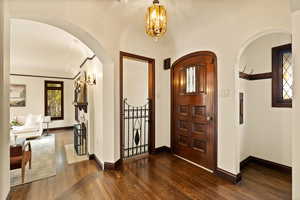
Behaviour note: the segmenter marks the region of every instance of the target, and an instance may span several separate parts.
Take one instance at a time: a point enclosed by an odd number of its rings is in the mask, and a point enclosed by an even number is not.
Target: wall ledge
[[[250,80],[257,80],[268,79],[272,79],[272,72],[263,73],[255,74],[248,74],[241,72],[240,71],[239,76],[241,79]]]

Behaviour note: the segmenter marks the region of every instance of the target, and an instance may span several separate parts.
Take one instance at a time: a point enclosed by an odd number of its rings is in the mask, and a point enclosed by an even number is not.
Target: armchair
[[[21,168],[22,172],[22,183],[24,183],[25,177],[25,168],[28,162],[29,164],[29,169],[31,169],[31,160],[32,156],[31,151],[31,146],[30,142],[25,143],[24,141],[23,145],[11,146],[10,147],[10,170],[19,169]]]

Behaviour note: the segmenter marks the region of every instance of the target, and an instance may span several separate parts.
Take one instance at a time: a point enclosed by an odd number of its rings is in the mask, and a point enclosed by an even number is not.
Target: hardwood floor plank
[[[291,175],[284,173],[251,163],[242,170],[243,179],[240,184],[235,185],[191,164],[180,159],[168,153],[162,153],[155,155],[151,155],[147,158],[131,162],[125,163],[118,171],[101,171],[94,160],[85,161],[69,165],[66,160],[64,149],[64,144],[69,144],[73,142],[73,135],[71,131],[56,131],[56,152],[57,172],[56,176],[20,186],[12,188],[12,200],[95,200],[107,199],[116,200],[123,199],[138,200],[188,200],[192,199],[207,200],[287,200],[291,199]]]
[[[145,186],[152,190],[152,193],[156,195],[155,197],[158,199],[177,199],[175,198],[184,199],[190,199],[189,197],[182,192],[174,185],[169,182],[171,182],[170,180],[166,180],[161,173],[156,169],[148,166],[152,165],[150,163],[150,159],[145,159],[141,160],[136,162],[137,163],[132,163],[128,166],[126,166],[126,170],[135,175],[135,179],[136,178],[142,181]],[[139,168],[132,165],[140,165],[140,162],[143,162],[145,164],[141,167],[140,167],[143,171],[141,173],[141,170],[136,170]],[[157,195],[159,194],[160,196]]]
[[[82,188],[90,182],[98,177],[99,177],[99,172],[94,172],[96,173],[89,174],[89,175],[84,177],[71,187],[67,189],[69,190],[64,191],[60,196],[55,199],[59,200],[63,200],[67,198],[69,194],[71,194],[81,189]]]

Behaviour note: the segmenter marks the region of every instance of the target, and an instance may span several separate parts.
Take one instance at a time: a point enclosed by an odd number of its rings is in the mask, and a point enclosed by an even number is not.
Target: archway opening
[[[17,18],[11,19],[11,27],[12,67],[11,76],[14,76],[14,82],[21,82],[25,79],[31,83],[34,79],[42,79],[43,84],[46,79],[62,79],[64,98],[59,97],[64,104],[68,103],[68,109],[64,106],[57,108],[60,112],[64,113],[63,120],[55,121],[56,125],[51,124],[53,128],[61,128],[61,126],[66,126],[63,121],[67,121],[68,126],[72,126],[73,118],[75,118],[74,107],[72,103],[74,99],[73,82],[80,76],[79,71],[82,75],[96,79],[90,84],[93,86],[87,86],[86,97],[89,101],[86,115],[77,116],[77,119],[86,121],[88,136],[86,145],[86,153],[93,154],[101,161],[114,159],[114,144],[108,144],[111,148],[104,148],[103,144],[105,140],[113,141],[114,135],[114,111],[114,90],[114,66],[111,60],[97,40],[92,37],[86,32],[75,26],[66,22],[46,19],[36,19],[29,17],[21,17],[21,19]],[[32,25],[39,24],[39,27],[46,27],[47,34],[41,34],[38,38],[34,36],[29,39],[24,38],[23,42],[19,47],[18,44],[23,39],[14,40],[20,36],[25,37],[26,33],[18,34],[14,26],[22,24],[24,22]],[[30,107],[28,103],[32,104],[32,102],[39,98],[34,99],[32,94],[41,92],[43,97],[47,94],[43,92],[45,88],[41,88],[37,91],[29,87],[38,85],[34,83],[27,84],[17,84],[25,86],[28,95],[24,97],[24,88],[21,105],[28,109],[35,109]],[[21,115],[32,112],[25,109],[15,107],[10,118],[10,121],[18,122],[12,118],[16,115]],[[40,51],[45,44],[49,45],[48,52]],[[64,55],[58,54],[64,51],[60,48],[67,48],[68,52]],[[66,62],[73,61],[76,56],[80,57],[77,61],[81,60],[77,65],[76,62]],[[27,36],[29,33],[25,26],[18,31],[27,31]],[[42,65],[46,66],[47,69],[51,68],[51,70],[39,69]],[[47,106],[40,111],[34,111],[44,114]],[[68,44],[58,45],[61,41],[67,41]],[[58,32],[65,33],[61,35],[54,35]],[[23,80],[16,80],[22,76]],[[29,46],[26,50],[26,41]],[[59,62],[53,62],[56,58]],[[103,115],[106,115],[106,119],[103,119]],[[30,31],[35,30],[32,26]],[[55,38],[51,38],[51,33]],[[103,85],[108,85],[104,89]],[[45,101],[40,99],[38,102]],[[86,47],[91,44],[92,47]],[[14,59],[15,56],[20,59]],[[73,68],[76,65],[78,69]],[[46,75],[42,74],[46,71]],[[93,133],[97,130],[97,134]],[[49,56],[47,59],[45,55]]]
[[[241,173],[248,177],[249,168],[269,167],[277,174],[276,170],[287,172],[281,176],[287,176],[287,189],[291,189],[291,182],[288,177],[291,177],[291,132],[292,112],[291,107],[279,106],[274,105],[277,83],[280,94],[280,98],[286,102],[292,100],[292,67],[291,34],[284,31],[266,31],[255,36],[244,45],[239,54],[237,66],[239,74],[239,78],[237,82],[239,108],[237,108],[239,115],[237,118],[238,127],[239,161]],[[280,53],[276,53],[278,49],[285,49]]]

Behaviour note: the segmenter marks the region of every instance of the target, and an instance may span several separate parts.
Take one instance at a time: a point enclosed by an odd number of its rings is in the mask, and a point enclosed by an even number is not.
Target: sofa
[[[13,121],[14,121],[21,125],[19,126],[12,126],[11,132],[11,136],[13,137],[20,138],[25,138],[25,139],[29,138],[33,138],[42,136],[43,132],[43,116],[41,115],[34,115],[30,114],[26,116],[20,116],[14,117]]]

